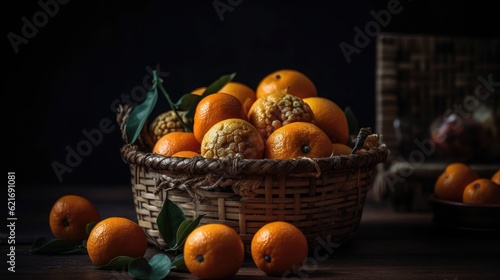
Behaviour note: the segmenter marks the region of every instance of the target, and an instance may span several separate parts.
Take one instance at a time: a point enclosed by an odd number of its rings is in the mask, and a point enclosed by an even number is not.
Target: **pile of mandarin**
[[[193,119],[192,131],[188,131],[182,123],[188,122],[183,111],[168,110],[156,116],[148,126],[148,135],[151,140],[153,153],[165,156],[190,158],[196,156],[218,159],[228,157],[234,157],[242,159],[291,159],[303,157],[314,158],[321,158],[352,153],[347,116],[343,109],[332,99],[318,95],[316,87],[312,80],[302,72],[292,69],[280,69],[263,77],[255,89],[243,83],[232,81],[228,82],[218,92],[206,95],[197,103]],[[201,95],[207,87],[197,87],[190,94]],[[366,146],[358,152],[364,152],[371,147]],[[378,137],[376,142],[371,148],[378,146]]]

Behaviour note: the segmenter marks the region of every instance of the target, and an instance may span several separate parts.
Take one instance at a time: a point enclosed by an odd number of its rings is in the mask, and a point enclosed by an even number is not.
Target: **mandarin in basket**
[[[254,235],[251,241],[251,256],[257,267],[268,275],[273,276],[282,276],[286,271],[300,268],[308,255],[308,246],[306,238],[302,231],[292,224],[282,221],[274,221],[266,224],[259,229]]]
[[[285,125],[275,130],[267,139],[265,143],[265,157],[271,159],[290,159],[302,157],[319,158],[330,157],[332,154],[332,144],[326,134],[314,124],[306,122],[293,122]]]
[[[354,149],[345,144],[339,143],[332,143],[333,153],[332,155],[336,156],[341,155],[350,155],[352,151]]]
[[[245,84],[238,82],[232,81],[227,83],[218,91],[222,92],[235,96],[242,104],[245,111],[245,114],[247,114],[254,101],[256,100],[256,94],[254,90],[252,88]]]
[[[446,200],[458,202],[462,202],[464,190],[468,184],[475,180],[479,178],[479,176],[477,172],[473,170],[470,166],[464,163],[454,162],[447,165],[445,169],[438,178],[435,183],[434,190],[434,195],[438,198]]]
[[[176,132],[171,132],[161,137],[155,144],[152,151],[153,153],[166,156],[171,156],[176,153],[182,151],[188,151],[199,152],[201,144],[197,140],[192,132],[174,131]]]
[[[169,110],[162,113],[155,117],[151,123],[148,128],[148,132],[153,142],[155,143],[163,136],[171,132],[178,131],[185,131],[183,124],[183,122],[188,124],[188,120],[186,116],[184,111],[179,111],[177,112],[181,119],[177,115],[174,110]]]
[[[466,203],[483,205],[486,204],[500,204],[500,186],[488,178],[480,178],[475,180],[468,184],[464,190],[463,195],[463,202]]]
[[[236,118],[232,118],[223,120],[215,124],[206,132],[201,144],[201,156],[208,158],[216,158],[235,157],[245,159],[262,159],[264,155],[264,142],[258,130],[251,124],[248,121]]]
[[[300,121],[314,123],[314,114],[308,104],[306,103],[300,98],[291,94],[279,92],[273,92],[265,95],[255,101],[249,111],[248,116],[249,122],[257,128],[264,140],[275,130],[287,124]]]
[[[197,88],[196,88],[192,91],[191,92],[192,94],[201,95],[203,94],[206,89],[206,87],[199,87]]]
[[[200,153],[192,151],[180,151],[173,154],[172,157],[176,157],[191,158],[195,157],[200,155]]]
[[[226,93],[218,92],[203,97],[196,106],[193,121],[193,132],[196,139],[201,143],[206,132],[215,124],[220,121],[231,118],[238,118],[248,120],[243,106],[239,100],[234,96]]]
[[[223,224],[213,224],[200,225],[189,234],[184,243],[183,252],[185,265],[189,272],[200,279],[228,279],[234,276],[238,271],[242,265],[245,256],[244,245],[240,237],[236,231],[228,226]]]
[[[120,256],[125,256],[133,258],[143,257],[146,252],[148,246],[147,237],[143,229],[135,222],[123,217],[108,217],[95,225],[89,235],[86,245],[87,250],[90,260],[97,266],[106,265],[114,258]]]
[[[277,92],[287,93],[302,98],[317,96],[317,91],[315,85],[309,77],[303,73],[299,71],[292,69],[281,69],[268,74],[264,77],[259,83],[256,89],[256,93],[257,99],[267,94]]]
[[[87,239],[88,235],[86,228],[87,224],[94,222],[98,222],[101,220],[99,212],[92,202],[86,198],[78,195],[64,195],[55,201],[50,211],[49,220],[50,228],[55,238],[59,239],[72,240],[79,242]]]
[[[349,138],[349,131],[347,118],[342,109],[334,102],[328,98],[322,97],[316,96],[318,97],[312,97],[304,98],[303,101],[309,105],[314,114],[315,120],[315,124],[325,132],[329,137],[332,143],[339,143],[346,144]]]

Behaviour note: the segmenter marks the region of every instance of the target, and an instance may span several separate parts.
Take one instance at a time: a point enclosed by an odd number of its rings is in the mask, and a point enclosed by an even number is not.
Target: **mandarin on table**
[[[220,121],[231,118],[238,118],[248,120],[243,106],[239,100],[233,95],[221,92],[217,92],[206,96],[200,100],[195,109],[193,124],[193,132],[196,139],[201,143],[206,132],[214,125]]]
[[[314,114],[315,124],[325,132],[329,137],[332,143],[338,143],[347,144],[349,137],[349,130],[347,118],[343,110],[334,102],[328,98],[316,96],[317,97],[313,97],[303,98],[303,101],[309,105]]]
[[[332,144],[325,132],[324,132],[314,124],[307,122],[294,122],[285,125],[275,130],[267,139],[265,143],[265,157],[271,159],[290,159],[302,157],[319,158],[330,157],[332,154]]]
[[[185,265],[189,272],[201,279],[228,279],[234,276],[243,264],[244,256],[244,244],[237,232],[233,229],[223,224],[213,224],[200,225],[189,234],[184,243],[183,252]]]
[[[88,236],[86,229],[87,224],[91,222],[98,222],[101,220],[99,212],[92,202],[86,198],[79,195],[64,195],[55,201],[51,209],[49,216],[49,220],[50,228],[55,238],[67,240],[73,240],[79,242],[85,240]]]
[[[273,276],[282,276],[287,270],[299,269],[307,258],[308,254],[308,244],[305,236],[302,231],[292,224],[282,221],[270,222],[261,227],[254,235],[251,241],[251,256],[257,267],[268,275]]]
[[[273,131],[287,124],[294,122],[306,122],[315,123],[314,114],[308,104],[303,101],[303,99],[288,93],[274,92],[265,95],[254,102],[248,114],[248,121],[257,128],[261,134],[262,137],[265,141]]]
[[[120,256],[125,256],[133,258],[143,257],[146,252],[148,246],[147,237],[143,229],[135,222],[123,217],[108,217],[95,225],[91,231],[86,244],[87,251],[90,259],[96,266],[106,265],[114,258]]]
[[[459,162],[454,162],[447,165],[445,169],[440,175],[436,181],[434,187],[434,195],[438,198],[446,200],[458,202],[462,202],[464,190],[468,184],[475,180],[479,178],[478,173],[472,169],[469,165]]]
[[[201,156],[208,158],[216,158],[235,157],[243,159],[262,159],[264,155],[264,142],[258,130],[251,124],[248,121],[236,118],[231,118],[220,121],[214,125],[206,132],[201,144]]]
[[[500,204],[500,186],[488,178],[480,178],[475,180],[468,184],[464,190],[463,195],[463,202],[466,203],[483,205],[488,204]]]
[[[256,97],[259,98],[265,95],[270,93],[279,92],[291,94],[296,96],[302,98],[317,96],[317,90],[315,85],[309,77],[303,73],[299,71],[292,69],[281,69],[268,74],[264,77],[259,83],[256,89]]]

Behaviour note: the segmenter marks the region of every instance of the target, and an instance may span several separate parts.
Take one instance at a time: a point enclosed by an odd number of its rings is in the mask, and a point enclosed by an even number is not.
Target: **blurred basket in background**
[[[374,187],[374,195],[380,199],[391,197],[396,205],[407,210],[430,210],[430,203],[427,199],[433,188],[435,180],[449,161],[460,161],[468,163],[483,176],[489,176],[499,168],[500,148],[500,92],[500,40],[483,38],[461,38],[445,36],[423,36],[403,34],[382,34],[377,37],[376,54],[376,126],[391,154],[385,164],[378,166],[380,177]],[[459,117],[459,125],[448,125],[453,117]],[[437,136],[442,131],[449,133]]]
[[[166,244],[160,234],[156,220],[166,198],[178,205],[190,220],[202,214],[201,224],[212,223],[222,223],[238,231],[248,251],[253,234],[266,223],[278,220],[290,222],[303,231],[310,247],[331,242],[340,243],[352,236],[357,230],[360,222],[367,193],[373,181],[376,165],[386,160],[388,151],[382,142],[379,147],[360,154],[355,154],[318,159],[304,158],[289,160],[206,159],[201,157],[189,158],[166,157],[150,153],[145,142],[140,139],[132,145],[124,144],[120,150],[124,162],[130,167],[133,196],[139,225],[146,231],[149,242],[159,248],[165,248]],[[120,107],[117,118],[123,133],[126,119],[130,111],[128,107]],[[361,129],[359,138],[363,141],[371,130]]]

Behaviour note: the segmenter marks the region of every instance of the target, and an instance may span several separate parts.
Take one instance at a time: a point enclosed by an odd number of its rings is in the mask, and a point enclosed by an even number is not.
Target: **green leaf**
[[[182,254],[180,254],[176,256],[172,262],[172,269],[175,270],[187,271],[187,268],[184,261],[184,255]]]
[[[127,268],[130,262],[134,260],[134,258],[126,256],[119,256],[114,258],[108,263],[109,264],[94,267],[97,269],[110,270],[120,270],[124,268]]]
[[[178,110],[185,111],[189,110],[191,108],[195,107],[202,98],[200,95],[189,93],[188,93],[182,96],[181,96],[181,97],[175,105],[175,106]]]
[[[157,88],[158,80],[157,76],[156,71],[153,71],[153,84],[151,88],[147,93],[146,98],[143,102],[132,108],[132,109],[126,121],[125,128],[127,140],[129,144],[134,143],[137,139],[147,119],[153,110],[157,102],[158,92]]]
[[[144,258],[140,258],[136,259],[129,263],[128,268],[128,274],[136,279],[147,280],[159,280],[163,279],[167,276],[170,271],[172,267],[172,263],[167,255],[159,253],[153,256],[149,262]]]
[[[200,100],[204,97],[210,94],[215,93],[217,92],[229,82],[233,80],[236,75],[236,73],[232,73],[230,74],[224,75],[220,77],[215,81],[208,86],[205,90],[201,96]],[[192,105],[192,107],[187,110],[186,111],[186,117],[191,120],[194,116],[195,111],[197,103]]]
[[[199,224],[201,219],[204,215],[200,215],[194,220],[186,220],[182,222],[177,231],[176,238],[176,242],[172,249],[176,250],[177,249],[182,245],[187,237]]]
[[[86,233],[89,234],[97,223],[96,221],[92,221],[86,225]]]
[[[128,268],[128,274],[136,279],[150,279],[151,274],[152,272],[152,268],[147,260],[143,257],[134,260],[129,263]]]
[[[80,253],[84,252],[81,245],[75,241],[71,240],[67,240],[51,238],[41,237],[36,239],[32,245],[30,252],[34,254],[65,254]]]
[[[348,105],[344,110],[344,112],[346,116],[348,124],[349,131],[349,135],[356,135],[359,133],[359,129],[360,130],[358,121],[354,113],[350,107]]]
[[[175,113],[178,119],[181,123],[186,131],[190,132],[194,129],[192,129],[193,125],[192,118],[190,120],[188,117],[188,123],[184,123],[183,120],[178,111],[181,110],[178,106],[179,105],[174,104],[169,95],[166,91],[161,82],[158,85],[160,89],[160,90],[166,98],[171,108]]]
[[[186,217],[183,212],[175,203],[166,198],[159,214],[158,213],[157,222],[158,228],[162,237],[169,247],[173,247],[176,243],[176,236],[178,229],[182,223],[182,222],[186,220]]]
[[[168,256],[160,253],[155,255],[150,259],[149,264],[150,264],[152,268],[152,272],[149,279],[153,280],[154,279],[159,279],[157,280],[163,279],[167,276],[170,271],[172,267],[172,263]]]

